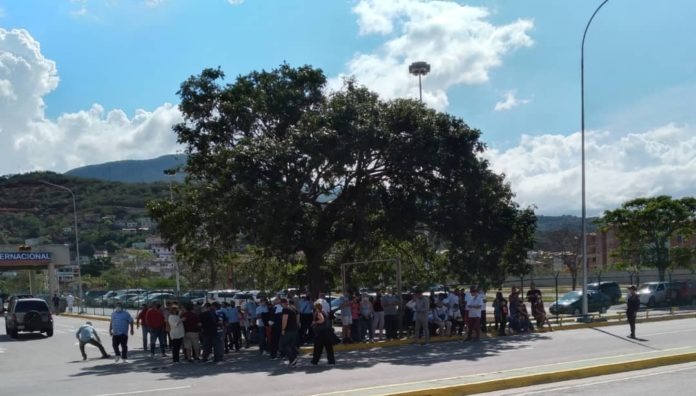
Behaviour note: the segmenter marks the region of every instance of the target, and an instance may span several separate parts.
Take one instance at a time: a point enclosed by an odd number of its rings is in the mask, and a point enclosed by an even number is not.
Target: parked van
[[[210,303],[215,302],[220,302],[218,303],[227,302],[233,302],[235,295],[240,292],[237,290],[228,289],[224,290],[215,290],[207,292],[206,298],[206,302]]]
[[[603,293],[609,297],[611,304],[617,304],[622,296],[621,288],[617,282],[609,281],[598,282],[591,283],[587,284],[588,290],[594,290]]]

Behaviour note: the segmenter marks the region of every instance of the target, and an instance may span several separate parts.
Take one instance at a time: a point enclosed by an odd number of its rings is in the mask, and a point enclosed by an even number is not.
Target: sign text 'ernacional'
[[[51,260],[51,252],[0,252],[0,261],[42,261]]]

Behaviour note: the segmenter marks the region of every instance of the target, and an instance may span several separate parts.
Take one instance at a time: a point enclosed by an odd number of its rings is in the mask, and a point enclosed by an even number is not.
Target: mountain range
[[[143,182],[147,183],[161,181],[167,182],[172,181],[183,181],[184,177],[184,172],[177,172],[172,175],[165,174],[165,171],[177,168],[183,166],[186,162],[186,155],[178,154],[171,154],[152,159],[142,160],[125,160],[85,166],[73,169],[65,172],[65,176],[70,176],[95,179],[106,181],[111,181],[131,183],[139,183]]]

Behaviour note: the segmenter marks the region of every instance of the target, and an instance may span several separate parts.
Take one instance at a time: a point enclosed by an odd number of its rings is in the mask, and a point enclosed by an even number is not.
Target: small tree
[[[684,261],[678,256],[683,255],[683,251],[677,250],[677,256],[673,257],[676,247],[672,245],[672,241],[678,236],[687,237],[694,234],[696,230],[696,199],[691,197],[679,199],[673,199],[667,195],[650,198],[639,198],[624,203],[621,208],[605,212],[599,223],[604,230],[612,229],[616,231],[619,242],[618,255],[633,257],[638,254],[638,262],[657,268],[660,280],[664,282],[666,270],[672,266],[675,261]]]

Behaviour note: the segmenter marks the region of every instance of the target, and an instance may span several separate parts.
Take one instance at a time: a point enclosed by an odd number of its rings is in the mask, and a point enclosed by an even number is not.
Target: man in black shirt
[[[280,349],[284,352],[288,359],[289,367],[293,367],[296,365],[298,352],[297,347],[298,327],[298,317],[297,312],[294,306],[289,304],[287,299],[285,298],[281,299],[282,311],[281,324]]]
[[[634,339],[636,338],[635,333],[635,326],[637,313],[640,307],[640,300],[638,295],[636,292],[636,287],[632,285],[628,289],[627,304],[627,308],[626,313],[630,328],[630,335],[627,337]]]
[[[212,350],[214,358],[213,359],[214,362],[222,362],[224,353],[224,344],[223,339],[225,331],[225,325],[226,319],[224,314],[220,309],[220,304],[216,302],[211,305],[206,303],[200,316],[201,328],[201,336],[203,343],[202,360],[206,362]]]

